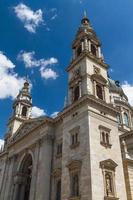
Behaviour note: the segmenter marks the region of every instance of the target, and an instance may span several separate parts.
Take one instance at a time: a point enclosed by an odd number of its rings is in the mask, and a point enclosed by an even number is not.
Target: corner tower
[[[69,78],[69,105],[63,110],[62,115],[63,124],[62,127],[63,136],[62,162],[62,195],[61,199],[64,200],[68,199],[93,200],[126,200],[126,194],[121,154],[117,116],[119,114],[119,110],[110,103],[109,83],[108,76],[108,66],[105,62],[101,52],[101,43],[91,25],[89,20],[86,15],[81,19],[81,24],[72,45],[73,53],[73,58],[67,69]],[[76,190],[74,189],[76,184]]]
[[[88,94],[93,95],[97,98],[105,101],[109,104],[109,96],[108,81],[108,77],[107,72],[108,66],[104,61],[103,54],[102,56],[101,49],[101,43],[92,27],[88,18],[85,13],[84,16],[82,20],[81,19],[81,24],[78,30],[75,38],[72,45],[73,53],[73,57],[71,62],[67,69],[67,70],[69,74],[69,96],[68,94],[69,104],[70,104],[74,102],[83,96]]]
[[[30,93],[29,86],[29,82],[27,81],[25,81],[24,85],[21,91],[20,91],[13,104],[13,114],[9,121],[8,125],[9,129],[9,132],[12,136],[15,133],[22,123],[24,121],[29,119],[31,115],[32,103],[32,99]]]

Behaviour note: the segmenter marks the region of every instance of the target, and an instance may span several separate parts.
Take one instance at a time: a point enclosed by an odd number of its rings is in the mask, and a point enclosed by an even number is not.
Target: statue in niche
[[[107,196],[113,195],[111,194],[113,193],[112,186],[112,175],[108,173],[106,173],[105,178],[106,188],[106,192]]]

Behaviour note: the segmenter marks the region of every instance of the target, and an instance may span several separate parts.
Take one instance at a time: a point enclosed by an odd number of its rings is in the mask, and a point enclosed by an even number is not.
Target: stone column
[[[89,39],[89,52],[91,52],[91,41]]]
[[[81,43],[82,49],[83,52],[84,50],[84,42]]]
[[[81,82],[80,80],[79,85],[79,99],[82,95],[82,90],[81,85],[82,87]]]
[[[18,200],[18,194],[19,184],[17,182],[14,187],[14,189],[13,200]]]
[[[86,37],[84,42],[85,44],[85,50],[88,50],[88,42]]]
[[[39,154],[38,169],[36,191],[35,199],[38,200],[50,200],[51,179],[51,173],[52,155],[52,136],[50,136],[47,132],[46,134],[43,138],[41,142],[40,150]]]
[[[33,167],[32,171],[33,169],[32,174],[32,178],[30,190],[30,200],[35,200],[36,190],[37,184],[37,180],[38,166],[39,157],[40,145],[40,139],[36,144],[34,154],[34,160]]]
[[[101,54],[101,49],[102,48],[98,47],[98,57],[101,58],[102,57]]]
[[[14,156],[10,158],[9,161],[8,177],[8,180],[6,186],[6,191],[4,200],[9,200],[11,195],[11,190],[13,183],[13,170],[15,157]]]
[[[3,177],[3,181],[1,190],[0,193],[1,191],[0,195],[0,199],[4,200],[5,199],[7,184],[8,180],[9,176],[8,177],[9,167],[9,158],[7,158],[5,162],[6,162],[5,165],[4,173]]]
[[[96,85],[96,81],[94,81],[93,84],[93,92],[96,97],[97,97]]]

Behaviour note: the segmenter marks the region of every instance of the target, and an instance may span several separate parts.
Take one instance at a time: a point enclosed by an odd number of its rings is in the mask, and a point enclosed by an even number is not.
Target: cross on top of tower
[[[85,9],[84,12],[84,18],[87,17],[87,13]]]
[[[87,16],[87,13],[85,9],[83,19],[81,20],[81,24],[84,25],[90,25],[90,22]]]

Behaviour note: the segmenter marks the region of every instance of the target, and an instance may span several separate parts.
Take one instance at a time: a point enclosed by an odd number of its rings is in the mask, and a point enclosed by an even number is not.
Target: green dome
[[[118,95],[123,96],[128,102],[128,99],[123,90],[121,86],[120,85],[119,81],[115,81],[109,78],[108,77],[109,90],[110,92],[120,94]]]

